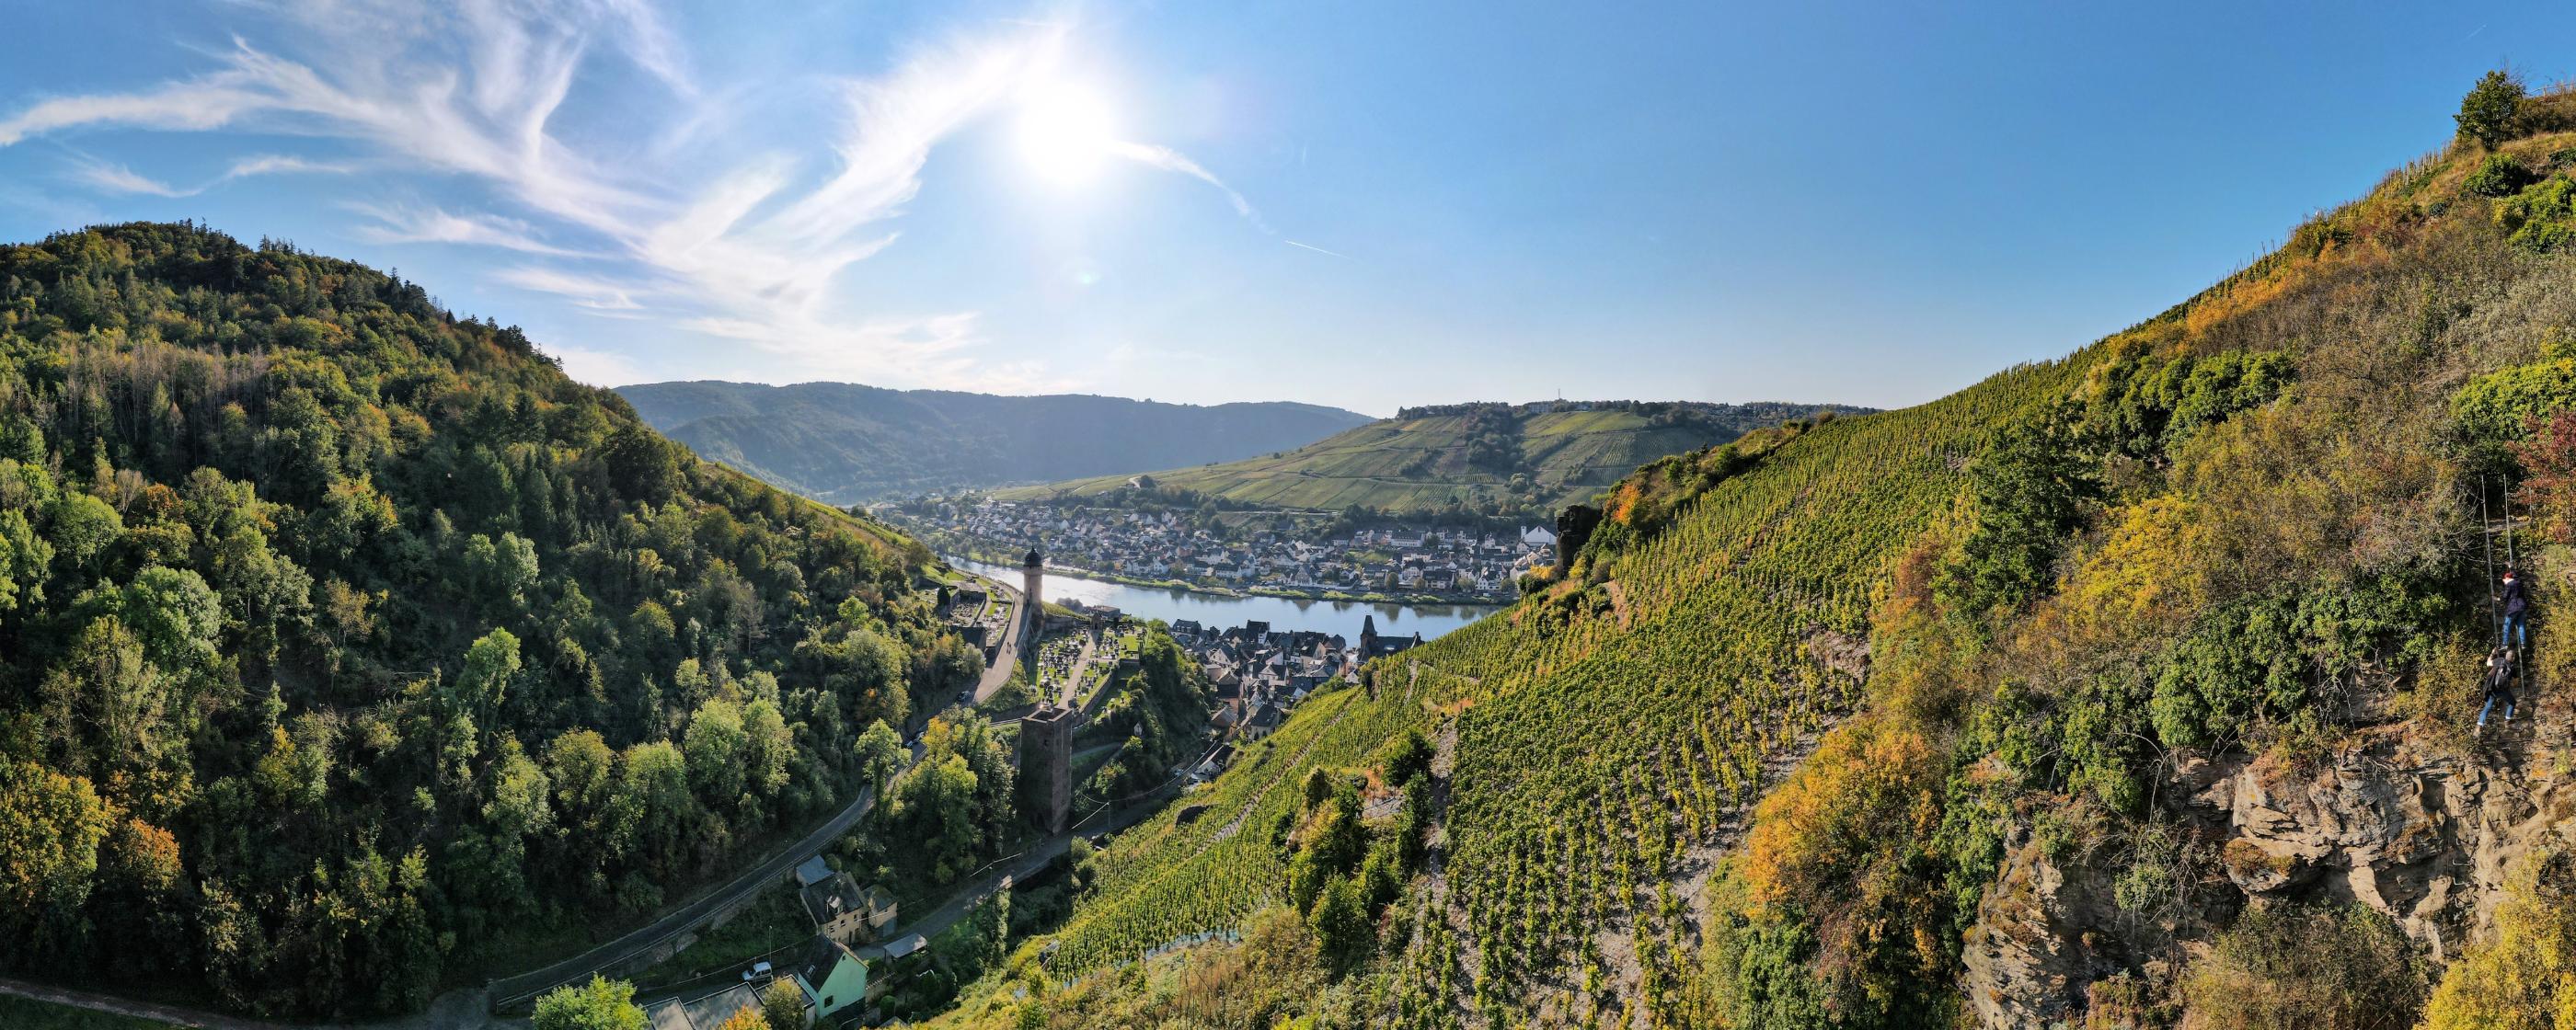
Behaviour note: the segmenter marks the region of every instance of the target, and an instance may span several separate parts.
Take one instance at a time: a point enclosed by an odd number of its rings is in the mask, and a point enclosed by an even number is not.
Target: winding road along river
[[[1171,588],[1141,587],[1081,577],[1078,573],[1049,568],[1042,585],[1048,601],[1078,600],[1086,604],[1112,606],[1133,617],[1174,622],[1186,619],[1221,629],[1261,620],[1280,630],[1314,630],[1356,639],[1365,616],[1374,616],[1379,634],[1393,636],[1419,632],[1428,641],[1498,610],[1490,606],[1377,604],[1214,594]],[[951,557],[951,565],[1009,584],[1019,584],[1020,570]]]

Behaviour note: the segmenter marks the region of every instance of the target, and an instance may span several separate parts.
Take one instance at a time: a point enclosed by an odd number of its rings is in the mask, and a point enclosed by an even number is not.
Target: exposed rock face
[[[1993,1027],[2047,1026],[2080,1012],[2086,987],[2096,975],[2084,940],[2087,924],[2109,917],[2088,871],[2078,868],[2077,882],[2070,886],[2066,872],[2044,854],[2040,843],[2025,836],[1982,901],[1979,920],[1968,933],[1962,953],[1966,999],[1981,1025]]]
[[[2216,852],[2191,901],[2150,920],[2120,910],[2110,889],[2124,859],[2118,847],[2063,868],[2024,835],[1981,904],[1978,921],[1964,940],[1962,987],[1971,1009],[1985,1027],[2040,1027],[2080,1020],[2091,984],[2124,971],[2169,984],[2239,904],[2274,901],[2365,904],[2390,916],[2436,961],[2449,961],[2488,923],[2513,863],[2536,848],[2576,842],[2576,767],[2566,749],[2535,742],[2520,725],[2467,752],[2442,747],[2408,724],[2357,731],[2332,755],[2304,765],[2244,756],[2182,763],[2166,778],[2167,815]]]
[[[2399,726],[2362,733],[2337,754],[2310,770],[2287,769],[2266,761],[2247,763],[2194,798],[2204,811],[2218,812],[2233,835],[2226,844],[2227,874],[2250,896],[2362,903],[2393,917],[2438,960],[2450,960],[2470,935],[2485,924],[2511,864],[2540,845],[2566,839],[2576,795],[2548,768],[2530,768],[2534,754],[2553,755],[2555,749],[2533,749],[2504,730],[2505,746],[2469,755],[2435,753]]]

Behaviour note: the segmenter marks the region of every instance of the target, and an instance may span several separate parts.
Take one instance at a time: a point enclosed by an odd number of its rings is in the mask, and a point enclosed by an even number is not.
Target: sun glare
[[[1116,135],[1116,123],[1107,102],[1097,93],[1078,86],[1060,84],[1034,89],[1023,99],[1016,132],[1023,159],[1038,177],[1059,186],[1079,186],[1096,179],[1111,157]]]

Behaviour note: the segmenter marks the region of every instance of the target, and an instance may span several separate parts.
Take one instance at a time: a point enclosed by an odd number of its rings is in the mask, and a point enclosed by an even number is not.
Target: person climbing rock
[[[2511,689],[2519,670],[2514,648],[2500,645],[2490,654],[2484,679],[2484,700],[2476,725],[2482,731],[2489,716],[2500,699],[2504,706],[2504,723],[2510,726],[2516,709],[2516,699]]]
[[[2509,644],[2518,651],[2527,650],[2527,612],[2529,601],[2527,588],[2515,569],[2509,567],[2503,572],[2500,599],[2502,610],[2501,642]]]

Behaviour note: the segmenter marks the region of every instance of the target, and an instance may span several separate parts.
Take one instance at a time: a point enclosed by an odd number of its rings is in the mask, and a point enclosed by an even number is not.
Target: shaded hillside
[[[1682,402],[1555,403],[1521,405],[1471,404],[1412,409],[1287,452],[1214,466],[1151,472],[1156,485],[1267,507],[1338,511],[1355,506],[1397,513],[1427,511],[1462,503],[1473,508],[1541,509],[1586,497],[1656,458],[1726,442],[1749,430],[1826,410],[1857,412],[1869,409],[1769,402],[1735,405]],[[1137,468],[1098,478],[996,493],[999,500],[1024,501],[1099,493],[1124,487]]]
[[[649,423],[700,453],[800,493],[843,505],[907,496],[1225,461],[1296,447],[1368,421],[1364,415],[1327,407],[1281,402],[1197,406],[1084,395],[1006,396],[931,390],[898,391],[853,384],[811,383],[786,386],[703,381],[632,385],[618,390]]]
[[[2576,229],[2576,123],[2565,95],[2496,104],[2471,95],[2457,142],[2295,231],[2286,247],[2173,310],[2054,362],[2013,369],[1934,404],[1775,433],[1650,464],[1615,488],[1569,573],[1496,616],[1368,668],[1368,684],[1321,694],[1195,799],[1206,811],[1141,824],[1092,859],[1092,889],[1059,934],[1027,945],[1019,980],[970,994],[948,1025],[1106,1027],[1191,1019],[1225,1025],[1759,1027],[2482,1027],[2551,1025],[2575,1012],[2576,714],[2565,695],[2576,644],[2545,620],[2576,588]],[[2480,661],[2494,640],[2480,523],[2480,482],[2519,482],[2517,548],[2541,601],[2520,721],[2477,729]],[[1415,733],[1433,744],[1426,785],[1390,792]],[[1213,928],[1247,935],[1140,962],[1156,947]]]
[[[112,225],[0,250],[0,795],[0,968],[305,1018],[418,1009],[442,979],[471,979],[494,958],[523,961],[659,909],[772,833],[806,826],[862,789],[861,730],[904,723],[917,697],[944,697],[981,671],[975,652],[940,631],[915,583],[924,552],[895,533],[696,459],[646,427],[615,394],[574,383],[514,329],[441,311],[419,285],[276,243],[251,248],[194,225]]]

